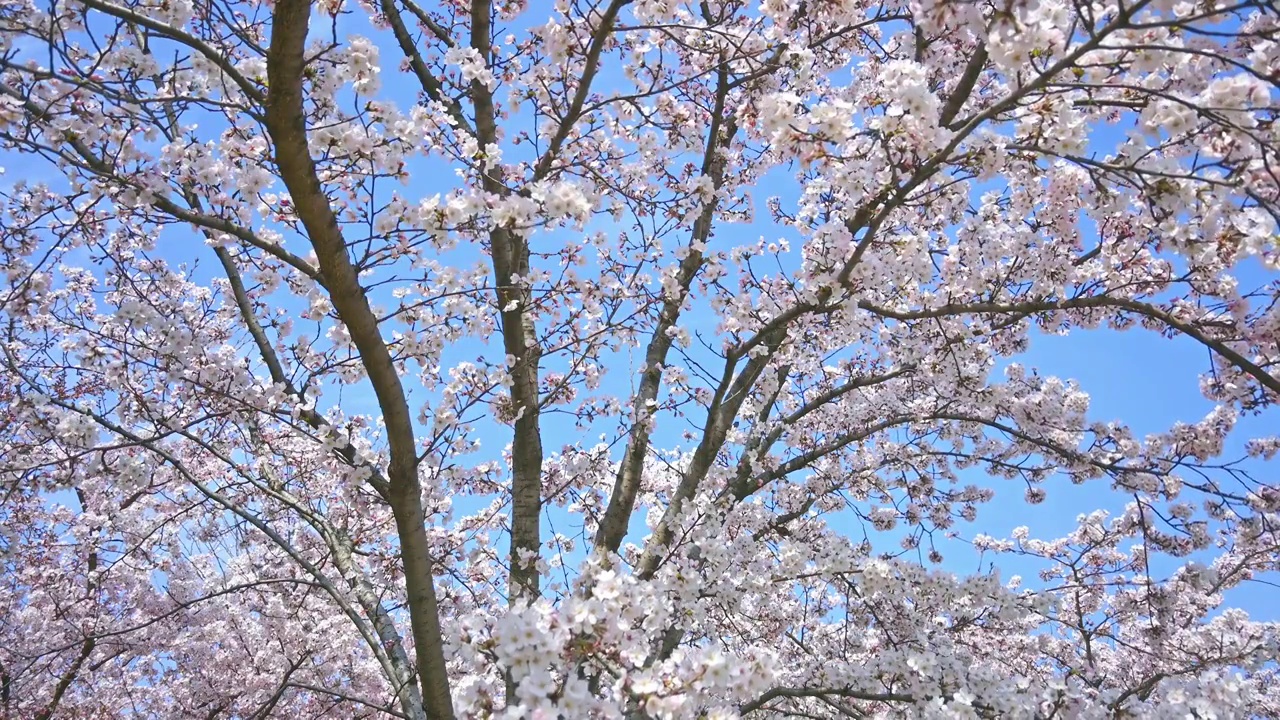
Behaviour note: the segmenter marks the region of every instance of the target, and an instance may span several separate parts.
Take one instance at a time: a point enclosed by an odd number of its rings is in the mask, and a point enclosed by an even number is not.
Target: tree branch
[[[313,246],[334,307],[356,346],[382,411],[390,448],[389,488],[405,574],[407,598],[426,712],[429,716],[449,720],[454,717],[434,582],[434,565],[426,532],[412,419],[398,373],[346,247],[338,221],[321,186],[308,144],[303,93],[306,42],[311,10],[310,0],[279,0],[273,8],[271,41],[268,56],[267,130],[273,141],[278,168]]]

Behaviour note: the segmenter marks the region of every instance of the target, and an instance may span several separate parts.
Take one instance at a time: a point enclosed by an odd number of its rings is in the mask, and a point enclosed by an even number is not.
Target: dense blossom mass
[[[1002,718],[1280,718],[1280,624],[1232,608],[1232,593],[1266,582],[1280,561],[1277,437],[1240,437],[1280,399],[1280,12],[1261,0],[0,0],[0,392],[0,718]],[[1036,369],[1026,349],[1049,334],[1104,344],[1120,330],[1165,337],[1203,359],[1198,391],[1212,411],[1153,433],[1091,411],[1087,386]],[[1063,538],[1021,525],[1006,509],[1084,493],[1094,504]],[[963,542],[984,561],[973,575],[947,563]],[[1116,354],[1097,363],[1160,362]]]

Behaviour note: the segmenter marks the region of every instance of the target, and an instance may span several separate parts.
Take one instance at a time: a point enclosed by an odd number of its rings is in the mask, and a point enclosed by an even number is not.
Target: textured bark
[[[540,429],[539,378],[540,351],[532,322],[527,313],[532,296],[524,283],[529,273],[529,250],[526,239],[506,228],[495,228],[490,234],[490,247],[505,355],[515,359],[510,371],[512,381],[511,394],[512,409],[515,414],[512,448],[512,507],[509,555],[510,567],[509,599],[511,603],[536,599],[540,593],[540,579],[536,567],[536,557],[541,547],[540,526],[543,452]],[[496,143],[498,138],[494,105],[491,91],[481,82],[473,81],[471,85],[477,140],[481,148]],[[490,56],[491,8],[488,0],[474,0],[471,7],[472,45],[488,62]],[[481,177],[485,192],[503,195],[510,191],[500,180],[488,172]]]

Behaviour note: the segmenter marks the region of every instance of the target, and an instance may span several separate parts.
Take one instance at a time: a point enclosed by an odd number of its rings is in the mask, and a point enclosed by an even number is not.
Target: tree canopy
[[[1232,589],[1266,582],[1280,561],[1276,436],[1232,431],[1275,416],[1280,390],[1280,42],[1280,13],[1266,0],[439,0],[0,0],[0,264],[0,718],[783,718],[1280,717],[1280,624],[1231,607]],[[1198,390],[1212,411],[1149,433],[1090,411],[1089,387],[1036,369],[1024,354],[1043,337],[1065,335],[1104,365],[1157,365],[1165,359],[1103,352],[1118,331],[1157,335],[1203,356]],[[1008,513],[1082,492],[1092,507],[1066,532],[1044,536]],[[985,564],[965,575],[943,559],[968,542]]]

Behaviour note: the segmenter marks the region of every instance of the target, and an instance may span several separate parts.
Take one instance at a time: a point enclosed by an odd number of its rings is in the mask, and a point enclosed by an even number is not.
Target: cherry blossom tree
[[[1229,607],[1229,592],[1278,568],[1280,492],[1264,475],[1280,441],[1231,431],[1280,399],[1280,127],[1280,13],[1266,0],[558,0],[553,4],[503,0],[0,0],[0,139],[9,173],[0,200],[0,564],[0,718],[175,718],[1280,717],[1280,626]],[[1090,413],[1088,389],[1029,367],[1019,356],[1041,335],[1154,332],[1202,348],[1206,418],[1147,435]],[[1077,484],[1098,506],[1061,539],[971,523],[994,496],[1053,502]],[[960,576],[942,567],[944,549],[964,539],[999,566],[1039,568],[1027,582],[993,570]]]

